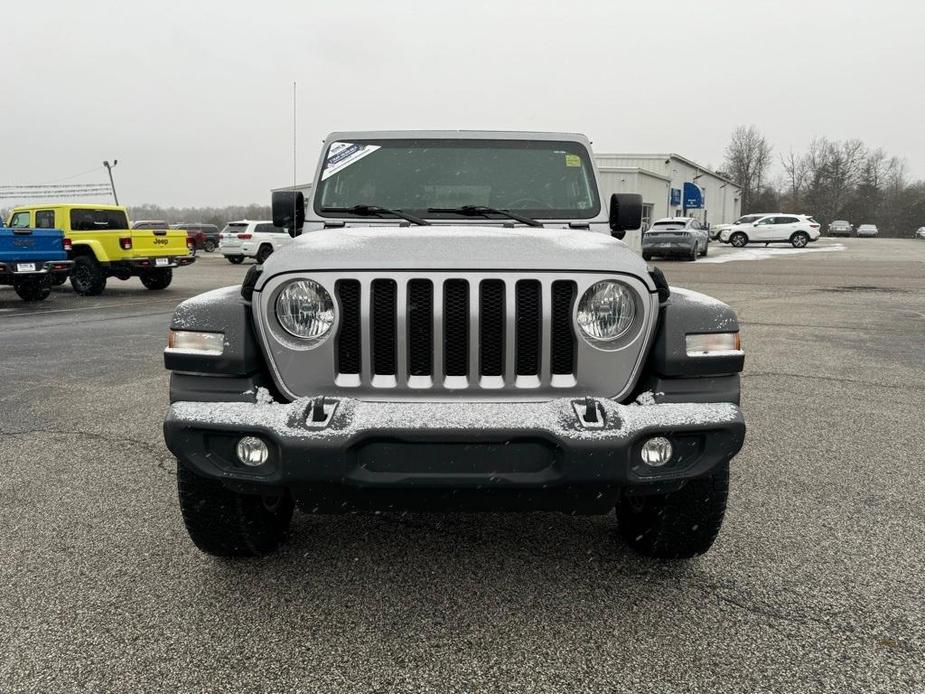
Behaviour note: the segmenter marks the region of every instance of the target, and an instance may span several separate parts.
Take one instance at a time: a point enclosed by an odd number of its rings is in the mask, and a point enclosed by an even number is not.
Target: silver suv
[[[295,506],[312,514],[374,509],[523,509],[605,514],[615,508],[626,543],[649,557],[690,557],[708,550],[719,530],[725,509],[730,460],[742,447],[745,426],[738,404],[742,360],[736,314],[719,300],[670,286],[620,239],[641,225],[642,197],[622,193],[603,199],[588,139],[575,134],[455,132],[338,132],[327,137],[307,205],[301,192],[273,193],[273,222],[298,237],[285,250],[250,269],[242,285],[210,292],[180,304],[173,319],[164,364],[171,370],[170,407],[164,428],[167,446],[177,456],[180,503],[188,533],[201,551],[237,557],[271,552],[285,538]]]

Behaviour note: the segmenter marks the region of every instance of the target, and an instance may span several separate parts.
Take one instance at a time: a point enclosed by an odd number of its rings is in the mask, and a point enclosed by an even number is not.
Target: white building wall
[[[685,212],[682,205],[670,205],[670,188],[682,190],[685,182],[692,182],[700,186],[704,193],[704,209],[686,211],[688,215],[711,224],[729,223],[740,217],[740,205],[741,191],[739,187],[705,168],[676,155],[668,153],[647,155],[602,153],[595,155],[595,159],[602,172],[602,178],[610,176],[609,171],[618,172],[637,168],[642,171],[633,181],[640,189],[634,190],[624,187],[618,192],[637,192],[643,195],[644,203],[652,204],[657,217],[679,216]],[[661,181],[663,185],[660,193],[656,181]],[[651,172],[651,177],[645,176],[646,172]],[[626,180],[621,185],[628,185]]]

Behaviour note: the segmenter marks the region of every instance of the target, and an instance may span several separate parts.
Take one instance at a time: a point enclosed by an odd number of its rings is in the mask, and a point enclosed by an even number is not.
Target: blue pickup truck
[[[56,229],[6,228],[0,223],[0,285],[12,285],[20,298],[29,302],[44,300],[49,295],[52,284],[61,284],[67,277],[73,264],[68,258],[69,242],[61,230]]]

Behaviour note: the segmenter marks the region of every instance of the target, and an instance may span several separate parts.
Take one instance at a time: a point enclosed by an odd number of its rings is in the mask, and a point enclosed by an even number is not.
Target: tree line
[[[925,181],[910,181],[904,159],[887,154],[883,149],[869,147],[859,139],[835,140],[824,137],[814,138],[804,152],[791,151],[774,156],[773,147],[755,126],[740,126],[733,133],[727,146],[722,173],[742,186],[742,213],[782,211],[812,215],[826,227],[832,220],[846,220],[857,226],[865,223],[876,224],[883,236],[908,237],[918,228],[925,225]]]
[[[229,222],[243,219],[258,220],[271,220],[271,211],[269,206],[256,204],[219,207],[163,207],[153,204],[145,204],[128,207],[129,216],[133,221],[140,220],[164,220],[171,224],[186,223],[200,223],[213,224],[221,228]]]

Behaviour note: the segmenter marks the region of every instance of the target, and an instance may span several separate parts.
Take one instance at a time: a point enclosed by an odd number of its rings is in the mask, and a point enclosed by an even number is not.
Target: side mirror
[[[757,227],[759,224],[758,222],[754,222],[752,225],[753,227]]]
[[[295,237],[301,234],[305,219],[305,207],[304,196],[301,191],[278,191],[272,193],[272,217],[274,226],[287,229],[290,236]]]
[[[613,193],[610,198],[609,221],[612,236],[620,240],[624,238],[626,231],[640,228],[642,221],[642,196],[634,193]]]

